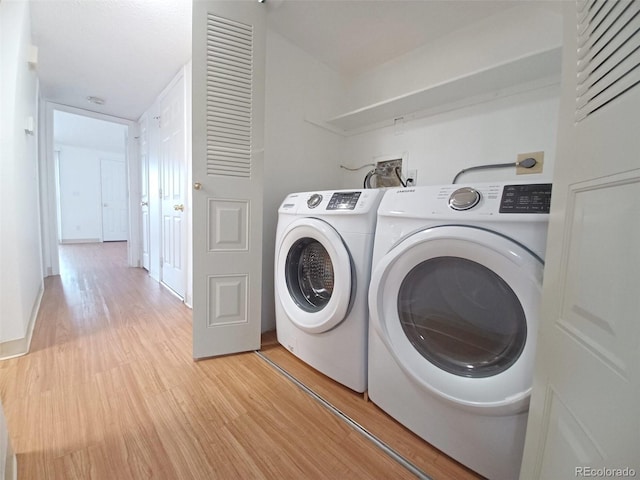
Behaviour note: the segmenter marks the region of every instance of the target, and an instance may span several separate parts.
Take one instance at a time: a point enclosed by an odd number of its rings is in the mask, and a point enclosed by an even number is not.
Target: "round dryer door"
[[[304,331],[312,333],[320,333],[331,329],[345,318],[349,310],[353,283],[352,262],[349,254],[338,232],[326,222],[311,218],[301,218],[290,225],[283,234],[276,258],[276,287],[277,297],[291,322]]]
[[[478,228],[458,226],[442,226],[424,230],[405,239],[383,257],[373,273],[370,291],[370,313],[373,326],[396,361],[409,377],[437,395],[454,403],[490,414],[500,414],[526,410],[531,389],[543,266],[542,261],[523,246],[499,234]]]

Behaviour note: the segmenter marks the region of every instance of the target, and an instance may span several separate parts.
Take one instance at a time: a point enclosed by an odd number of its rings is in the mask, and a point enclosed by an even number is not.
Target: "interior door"
[[[638,116],[640,101],[640,2],[586,2],[564,3],[565,37],[560,125],[543,293],[541,328],[521,479],[596,477],[601,478],[634,477],[640,472],[640,330],[637,274],[640,263],[640,186]]]
[[[139,138],[140,165],[141,169],[141,190],[140,203],[141,217],[142,263],[142,267],[149,271],[150,269],[150,227],[149,204],[149,153],[148,130],[148,118],[145,114],[139,121],[139,129],[140,133]]]
[[[184,299],[186,285],[186,220],[185,211],[186,187],[185,117],[184,88],[184,77],[180,76],[161,99],[160,104],[160,143],[161,213],[161,281]]]
[[[193,233],[193,357],[198,358],[258,349],[260,345],[261,319],[262,248],[263,140],[265,53],[265,6],[257,2],[217,1],[198,1],[193,6]]]
[[[103,241],[126,241],[128,238],[128,218],[126,162],[112,159],[100,159],[101,188],[102,210],[102,223]]]

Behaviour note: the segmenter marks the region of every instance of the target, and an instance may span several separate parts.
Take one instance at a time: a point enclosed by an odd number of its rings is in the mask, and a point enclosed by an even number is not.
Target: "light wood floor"
[[[148,276],[145,271],[126,267],[126,243],[66,245],[61,248],[62,275],[45,279],[46,288],[29,355],[0,362],[0,392],[14,449],[17,453],[19,480],[161,479],[408,479],[414,476],[288,380],[253,352],[194,362],[191,357],[191,312],[175,297]],[[404,429],[369,402],[314,371],[276,344],[269,336],[262,351],[437,480],[479,478]]]

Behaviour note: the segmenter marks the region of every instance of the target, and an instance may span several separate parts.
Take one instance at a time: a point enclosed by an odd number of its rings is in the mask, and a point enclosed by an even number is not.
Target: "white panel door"
[[[260,345],[261,320],[263,136],[265,45],[265,6],[257,2],[217,1],[197,1],[193,7],[193,253],[194,260],[193,315],[193,357],[198,358],[258,349]]]
[[[619,478],[640,476],[640,289],[637,284],[640,261],[640,124],[638,120],[640,95],[640,2],[602,2],[590,0],[564,4],[565,37],[561,115],[543,293],[542,318],[529,420],[521,475],[521,479]]]
[[[184,91],[184,77],[180,76],[163,97],[160,103],[160,140],[161,218],[161,281],[184,299],[186,284],[186,219],[185,210],[186,196],[185,192],[186,186],[185,116]]]
[[[141,174],[140,216],[141,222],[141,233],[142,267],[149,271],[150,269],[150,226],[149,203],[149,157],[148,124],[148,118],[146,114],[139,120],[139,151]]]
[[[100,159],[101,183],[102,215],[102,219],[103,241],[124,241],[128,239],[128,215],[126,162],[112,159]]]

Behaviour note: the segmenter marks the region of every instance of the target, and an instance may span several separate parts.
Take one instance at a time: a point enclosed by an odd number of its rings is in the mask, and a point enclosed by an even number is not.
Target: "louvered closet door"
[[[521,479],[615,478],[640,478],[640,311],[638,277],[640,262],[640,159],[640,1],[589,0],[565,5],[565,38],[560,126],[555,168],[536,367]]]
[[[259,349],[261,328],[263,150],[265,28],[265,6],[257,2],[219,1],[195,1],[193,8],[193,270],[193,357],[199,358]]]

